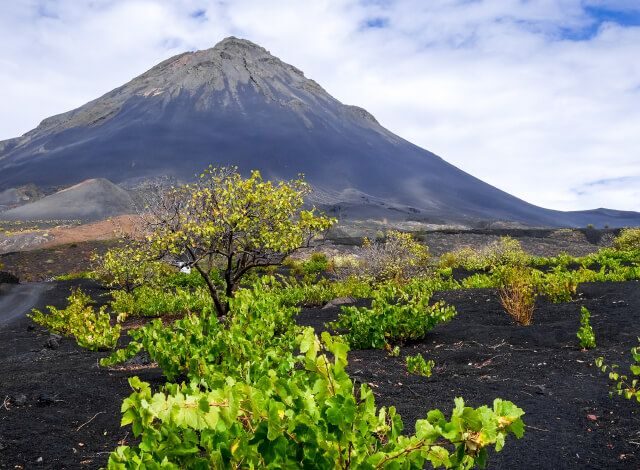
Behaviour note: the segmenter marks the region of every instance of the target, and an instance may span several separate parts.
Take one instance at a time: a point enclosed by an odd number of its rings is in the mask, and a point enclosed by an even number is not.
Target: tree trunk
[[[221,302],[216,288],[212,281],[210,277],[197,263],[193,263],[196,269],[204,279],[207,285],[209,291],[214,303],[217,313],[217,317],[222,317],[228,313],[228,302]]]

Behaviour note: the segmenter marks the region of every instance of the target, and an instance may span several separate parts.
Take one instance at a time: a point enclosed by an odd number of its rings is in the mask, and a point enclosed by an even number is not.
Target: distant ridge
[[[133,212],[135,207],[134,202],[128,192],[115,185],[106,179],[99,178],[87,180],[43,198],[35,202],[28,204],[0,213],[0,220],[79,220],[86,221],[99,220],[109,217]]]
[[[321,196],[321,207],[346,219],[405,220],[437,224],[461,224],[471,226],[498,221],[535,226],[640,225],[640,214],[606,209],[577,212],[562,212],[539,208],[489,185],[388,131],[366,110],[339,102],[297,68],[284,62],[250,41],[229,37],[208,50],[182,53],[166,60],[122,86],[70,112],[47,118],[35,129],[18,138],[0,142],[0,191],[34,182],[38,187],[60,187],[91,178],[106,178],[118,184],[165,174],[186,182],[209,165],[237,165],[243,173],[258,168],[268,179],[291,178],[303,172]]]

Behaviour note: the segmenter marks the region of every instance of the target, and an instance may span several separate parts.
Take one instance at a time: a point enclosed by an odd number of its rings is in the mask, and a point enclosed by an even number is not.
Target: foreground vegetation
[[[130,343],[101,361],[103,367],[115,366],[145,352],[161,369],[169,382],[156,391],[135,377],[129,380],[134,392],[124,401],[122,425],[130,425],[140,444],[119,447],[110,455],[109,468],[199,468],[222,467],[323,468],[423,468],[427,461],[434,467],[467,468],[486,465],[490,447],[500,452],[510,434],[520,438],[524,434],[523,409],[498,397],[491,407],[470,408],[458,397],[449,419],[437,410],[425,411],[425,418],[416,422],[414,435],[403,434],[403,423],[393,407],[379,409],[367,384],[356,386],[345,370],[349,348],[381,348],[396,356],[405,343],[421,339],[439,324],[455,320],[456,308],[431,299],[436,291],[473,288],[496,288],[506,312],[523,327],[534,322],[536,298],[543,296],[554,302],[570,302],[581,282],[640,280],[640,237],[635,230],[624,231],[611,247],[585,257],[532,258],[514,240],[506,238],[479,251],[464,249],[432,260],[427,249],[409,235],[391,231],[384,240],[366,241],[356,256],[331,259],[317,252],[304,262],[286,258],[332,222],[300,207],[306,188],[300,181],[282,187],[264,183],[257,173],[245,180],[232,171],[210,171],[199,185],[169,191],[156,201],[145,241],[130,241],[98,258],[92,275],[113,288],[110,302],[96,311],[82,291],[72,293],[67,309],[49,308],[49,314],[35,311],[31,318],[53,331],[75,337],[80,345],[92,349],[116,348],[121,322],[132,316],[176,315],[181,317],[168,325],[158,318],[129,332]],[[329,326],[338,336],[323,333],[319,338],[312,329],[299,327],[294,320],[301,305],[322,305],[337,297],[372,298],[370,307],[344,306],[338,320]],[[588,311],[582,311],[581,325],[576,325],[576,347],[596,347]],[[419,355],[406,357],[409,372],[430,377],[435,363]],[[636,396],[636,382],[614,372],[610,375],[627,397]],[[195,208],[203,209],[197,223],[193,222]],[[261,222],[254,214],[269,214]],[[166,217],[173,210],[178,219]],[[286,269],[274,269],[284,261]],[[182,272],[174,266],[179,258]]]

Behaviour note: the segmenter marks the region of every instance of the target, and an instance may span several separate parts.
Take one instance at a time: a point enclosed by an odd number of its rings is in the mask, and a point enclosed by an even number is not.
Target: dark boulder
[[[9,284],[18,284],[20,279],[16,276],[10,273],[4,271],[0,271],[0,284],[4,283]]]

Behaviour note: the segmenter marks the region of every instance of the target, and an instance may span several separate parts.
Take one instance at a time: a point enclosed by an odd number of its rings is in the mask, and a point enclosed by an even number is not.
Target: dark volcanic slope
[[[545,210],[519,200],[461,171],[435,155],[402,139],[385,129],[365,110],[340,103],[298,69],[281,61],[262,48],[248,41],[228,37],[210,50],[185,53],[168,59],[132,81],[77,109],[45,120],[37,128],[18,138],[0,142],[0,190],[28,183],[46,186],[73,184],[88,178],[103,177],[117,183],[131,178],[169,174],[187,180],[208,165],[234,164],[244,171],[259,169],[269,178],[291,178],[302,172],[321,193],[326,204],[339,206],[340,214],[352,218],[375,215],[441,222],[473,222],[483,220],[509,220],[538,225],[582,225],[587,224],[640,225],[640,214],[601,210],[585,213],[562,213]]]

